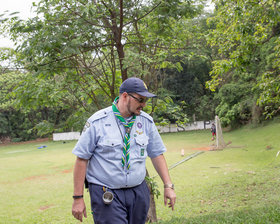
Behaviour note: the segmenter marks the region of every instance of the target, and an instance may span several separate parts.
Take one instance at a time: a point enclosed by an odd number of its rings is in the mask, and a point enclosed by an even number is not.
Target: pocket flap
[[[142,135],[138,136],[135,138],[137,144],[141,146],[146,146],[148,143],[148,137],[143,135],[141,136]]]
[[[104,146],[108,146],[113,147],[123,144],[122,143],[119,139],[106,139],[103,143]]]

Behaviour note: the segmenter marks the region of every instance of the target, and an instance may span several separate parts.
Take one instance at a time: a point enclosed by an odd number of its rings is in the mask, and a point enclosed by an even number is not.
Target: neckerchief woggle
[[[123,118],[119,111],[117,107],[117,104],[119,97],[116,97],[113,103],[112,102],[112,107],[114,114],[120,121],[124,126],[126,131],[123,141],[123,152],[121,161],[124,168],[125,164],[128,170],[130,167],[130,160],[129,162],[130,154],[130,131],[135,121],[136,117],[136,115],[133,115],[133,118],[128,122]]]

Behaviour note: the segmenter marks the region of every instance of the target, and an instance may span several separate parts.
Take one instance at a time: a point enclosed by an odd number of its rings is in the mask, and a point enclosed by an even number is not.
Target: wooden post
[[[148,211],[147,220],[146,218],[146,223],[152,223],[157,222],[156,208],[154,196],[152,192],[152,191],[151,187],[149,183],[147,183],[148,187],[150,191],[150,207]],[[149,176],[149,174],[146,168],[146,176],[150,177]]]

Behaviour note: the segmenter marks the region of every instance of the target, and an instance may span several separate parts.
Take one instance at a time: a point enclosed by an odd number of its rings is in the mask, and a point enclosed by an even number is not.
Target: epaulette
[[[98,111],[91,116],[88,120],[91,122],[93,122],[102,118],[107,117],[110,112],[112,111],[112,107],[111,106],[106,108],[105,108]]]
[[[142,116],[146,118],[151,122],[153,122],[153,119],[150,115],[143,111],[142,110],[140,116]]]

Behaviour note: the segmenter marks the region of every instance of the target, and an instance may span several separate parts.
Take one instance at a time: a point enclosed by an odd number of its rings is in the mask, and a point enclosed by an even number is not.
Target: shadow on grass
[[[159,221],[158,224],[273,224],[280,224],[280,204],[276,204],[274,205],[270,205],[255,209],[246,209],[238,211],[219,213],[211,214],[188,218],[180,217],[182,218],[173,218],[168,221]]]

